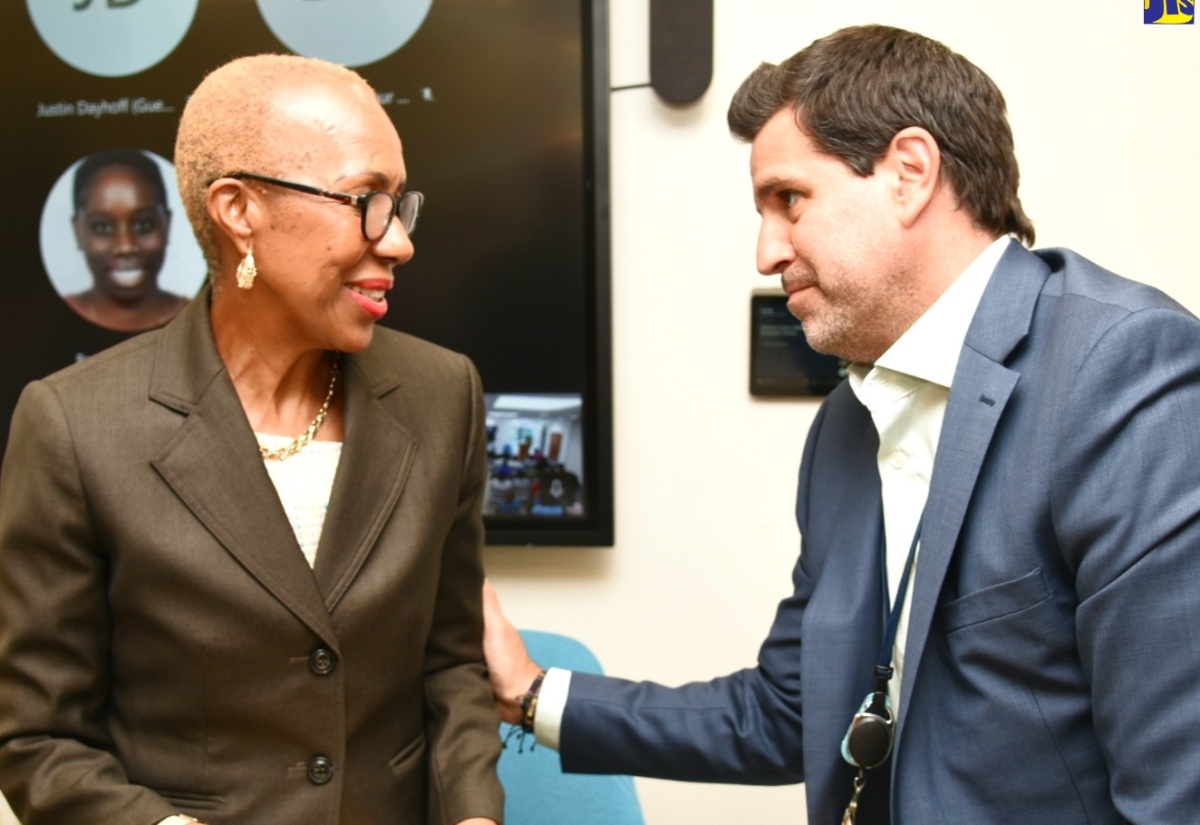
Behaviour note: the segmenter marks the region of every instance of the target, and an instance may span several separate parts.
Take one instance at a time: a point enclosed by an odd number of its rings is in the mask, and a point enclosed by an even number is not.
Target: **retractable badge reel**
[[[882,568],[885,572],[883,592],[883,604],[886,623],[879,661],[875,669],[875,689],[867,695],[859,709],[853,716],[842,742],[841,750],[844,760],[858,769],[851,798],[843,816],[843,825],[855,825],[861,796],[867,780],[867,771],[878,767],[887,761],[893,747],[895,716],[888,693],[888,684],[894,672],[891,666],[892,651],[909,581],[914,564],[923,524],[923,513],[918,522],[898,588],[894,605],[890,603],[886,586],[886,552],[882,544],[880,549]]]
[[[892,748],[895,719],[884,681],[882,685],[883,690],[877,690],[867,695],[858,711],[853,717],[842,742],[841,753],[846,762],[860,770],[854,781],[854,791],[843,817],[843,825],[855,825],[859,800],[866,783],[866,771],[880,766],[887,760]]]

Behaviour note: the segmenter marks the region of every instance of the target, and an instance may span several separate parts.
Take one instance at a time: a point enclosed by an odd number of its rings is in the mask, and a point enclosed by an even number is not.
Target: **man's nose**
[[[772,275],[781,273],[795,257],[795,251],[791,242],[790,223],[774,218],[764,217],[758,234],[756,262],[758,271],[764,275]]]

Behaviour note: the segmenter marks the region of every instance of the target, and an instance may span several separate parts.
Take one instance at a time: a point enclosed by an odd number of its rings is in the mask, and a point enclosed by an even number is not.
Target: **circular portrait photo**
[[[49,279],[66,304],[82,318],[107,329],[129,333],[164,325],[195,295],[204,281],[206,269],[200,247],[193,236],[177,192],[173,165],[153,153],[131,148],[101,150],[74,163],[58,178],[45,203],[40,224],[41,255]]]
[[[292,51],[305,56],[318,58],[353,67],[363,66],[386,58],[404,46],[422,28],[434,0],[358,0],[354,3],[336,2],[297,2],[293,0],[257,0],[260,13],[273,34]]]
[[[156,65],[173,52],[190,29],[200,0],[66,0],[27,0],[27,7],[36,31],[48,48],[61,60],[79,71],[102,77],[124,77],[144,71]]]

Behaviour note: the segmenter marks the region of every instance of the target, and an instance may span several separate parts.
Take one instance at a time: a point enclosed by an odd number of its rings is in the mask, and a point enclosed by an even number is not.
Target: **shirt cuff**
[[[562,720],[569,691],[571,671],[552,667],[547,671],[538,695],[536,715],[534,721],[534,732],[537,742],[556,751],[560,749]]]

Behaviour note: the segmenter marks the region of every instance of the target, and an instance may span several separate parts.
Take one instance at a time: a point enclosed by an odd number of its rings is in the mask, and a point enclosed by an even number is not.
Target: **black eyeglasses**
[[[393,217],[398,217],[405,233],[411,235],[415,229],[424,197],[422,193],[410,190],[401,195],[380,191],[373,191],[358,195],[348,194],[246,172],[239,172],[227,176],[238,180],[248,179],[286,188],[300,192],[324,197],[344,204],[354,206],[360,211],[362,234],[367,241],[373,243],[381,239],[386,233]]]

